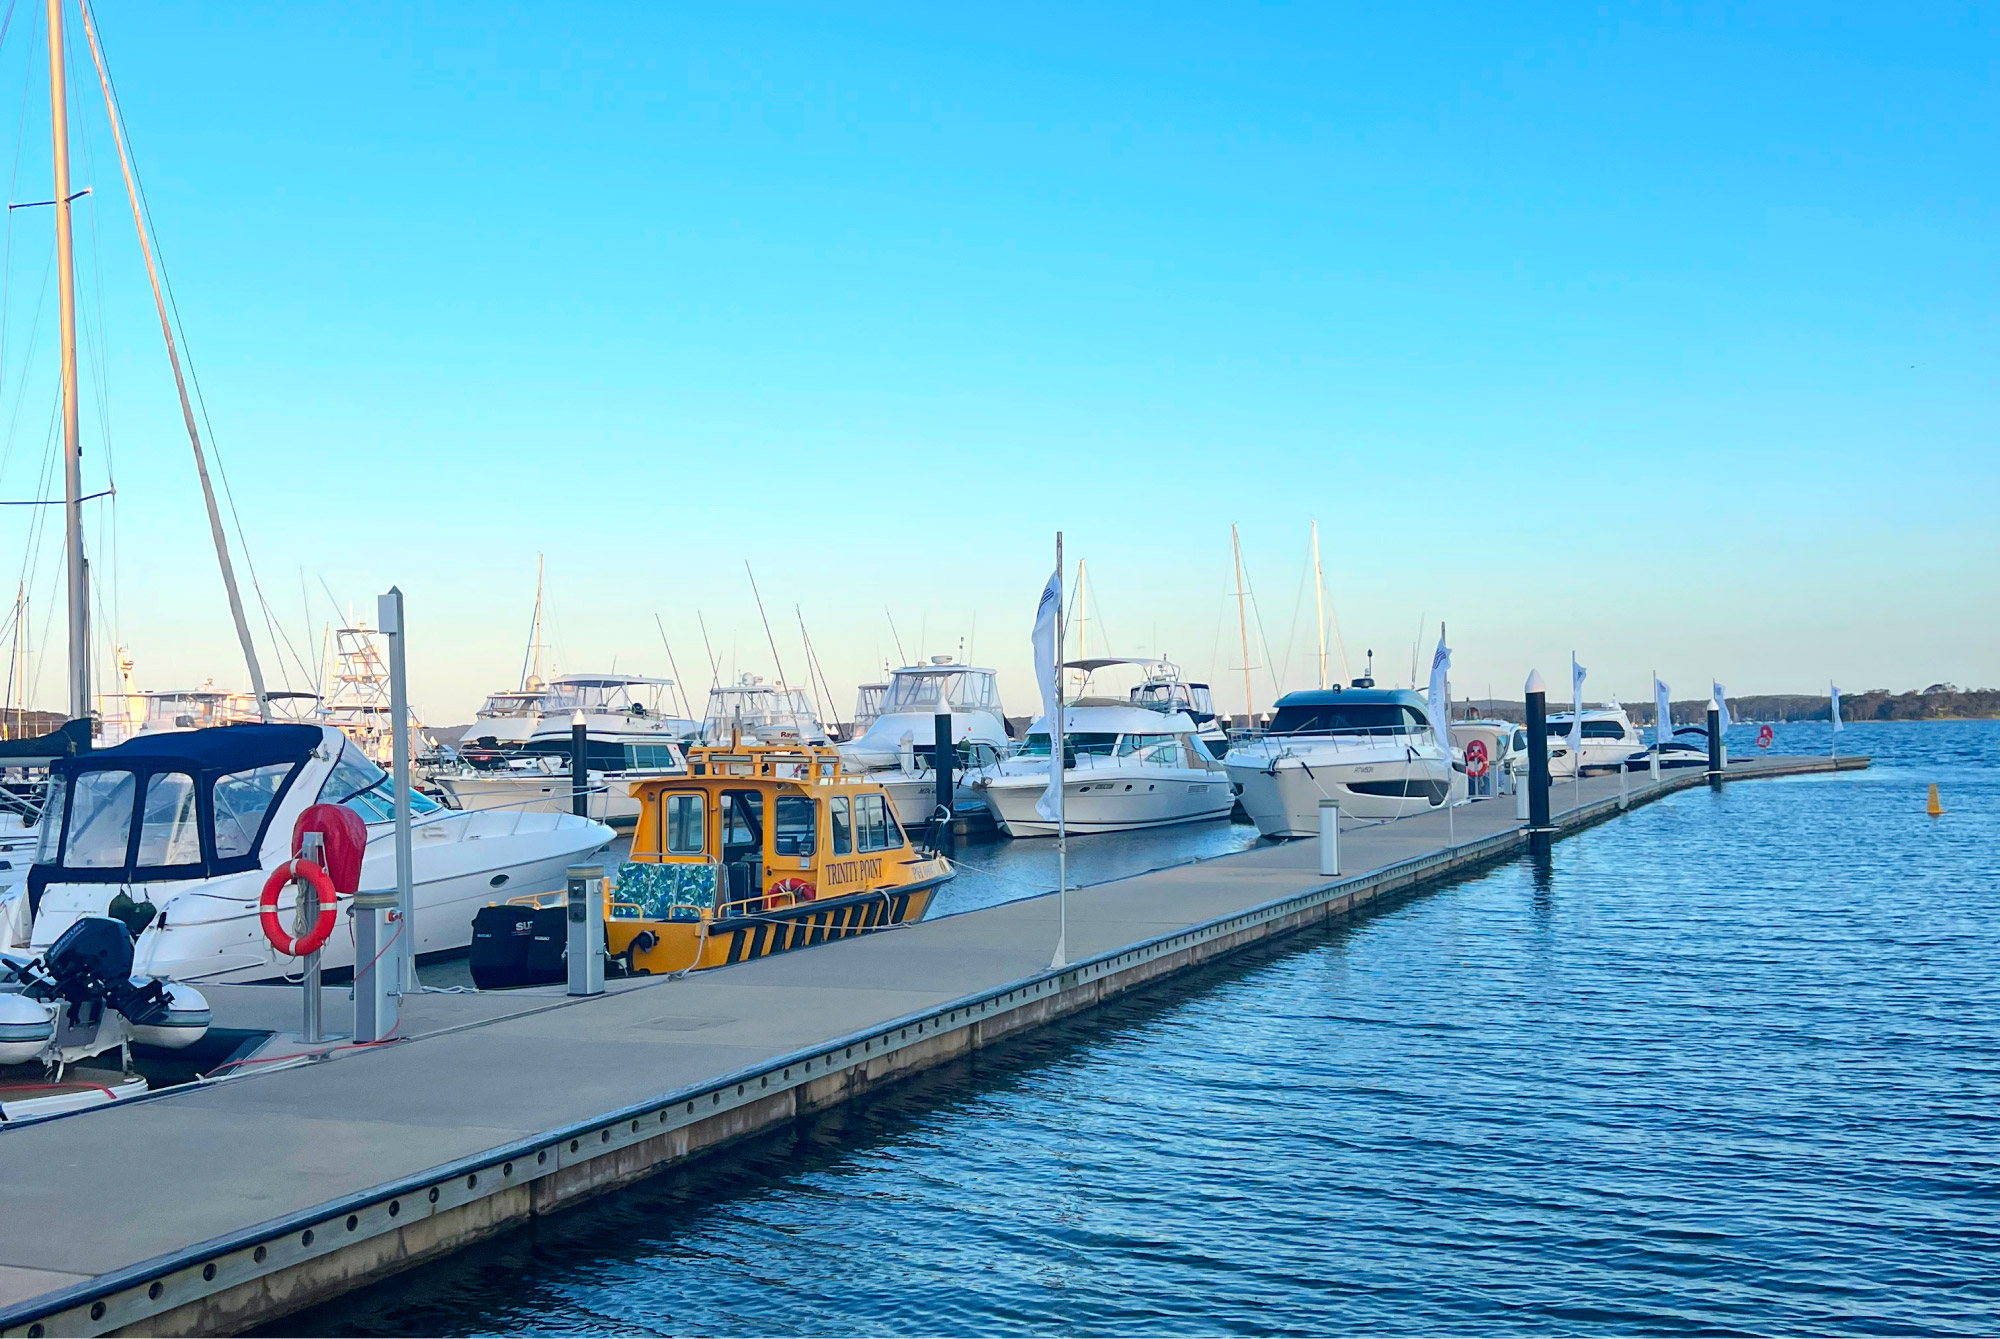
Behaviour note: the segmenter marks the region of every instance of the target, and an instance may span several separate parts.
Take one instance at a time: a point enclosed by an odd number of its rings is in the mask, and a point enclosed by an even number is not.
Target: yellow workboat
[[[884,787],[846,772],[837,751],[829,746],[736,744],[689,748],[687,774],[636,781],[630,789],[640,808],[631,856],[607,892],[606,930],[610,955],[636,974],[661,974],[725,965],[922,919],[936,889],[955,873],[948,859],[913,842],[901,828]]]

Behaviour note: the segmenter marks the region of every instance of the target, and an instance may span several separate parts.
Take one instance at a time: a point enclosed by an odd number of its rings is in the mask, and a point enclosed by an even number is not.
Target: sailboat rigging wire
[[[711,667],[712,689],[720,689],[719,671],[701,612],[697,609],[697,619],[702,635],[705,650]]]
[[[0,500],[0,506],[17,507],[45,507],[66,505],[62,499],[37,499],[35,500]],[[87,494],[77,500],[86,501],[115,496],[115,488],[108,488],[98,492]]]

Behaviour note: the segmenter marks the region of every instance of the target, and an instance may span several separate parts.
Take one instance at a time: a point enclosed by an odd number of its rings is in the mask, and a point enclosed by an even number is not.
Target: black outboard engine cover
[[[41,959],[41,971],[55,996],[70,1002],[70,1023],[82,1024],[84,1007],[90,1006],[89,1024],[94,1025],[106,1004],[141,1026],[165,1017],[168,1002],[164,987],[157,980],[138,985],[131,980],[134,945],[124,922],[107,917],[87,917],[79,919],[54,942]]]

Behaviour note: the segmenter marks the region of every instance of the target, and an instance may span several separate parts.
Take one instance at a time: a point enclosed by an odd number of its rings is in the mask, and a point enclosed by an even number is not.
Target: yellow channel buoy
[[[1944,812],[1936,783],[1930,783],[1927,810],[1928,816],[1935,817],[1943,816]]]

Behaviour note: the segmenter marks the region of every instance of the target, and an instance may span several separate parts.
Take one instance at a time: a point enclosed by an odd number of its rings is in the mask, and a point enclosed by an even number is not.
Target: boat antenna
[[[656,611],[655,620],[674,678],[674,687],[680,698],[683,712],[692,720],[691,707],[686,698],[679,671],[660,617]]]
[[[1318,687],[1323,691],[1328,689],[1325,614],[1324,583],[1320,555],[1317,522],[1315,518],[1311,522],[1311,554],[1315,588],[1318,631]]]
[[[823,693],[831,710],[837,710],[835,698],[818,661],[803,619],[802,608],[795,603],[795,615],[798,621],[807,662],[808,690],[816,697]],[[812,686],[817,672],[819,691],[814,693]],[[815,715],[820,717],[821,711],[816,700],[814,706]],[[836,718],[832,723],[837,730],[842,726]],[[822,715],[822,727],[826,723]]]
[[[1244,663],[1243,669],[1246,697],[1246,728],[1254,727],[1254,705],[1247,637],[1247,618],[1240,552],[1240,542],[1237,524],[1231,523],[1232,548],[1237,585],[1237,599],[1239,607],[1239,627],[1241,646]]]
[[[705,650],[711,665],[712,685],[714,689],[720,689],[719,670],[705,626],[705,620],[698,609],[697,618],[702,634]]]
[[[750,564],[746,559],[745,565],[762,622],[767,635],[767,642],[772,652],[777,675],[778,685],[781,691],[789,687],[772,631],[766,615]]]
[[[85,32],[105,99],[110,124],[183,413],[210,524],[211,534],[234,623],[263,722],[271,721],[268,693],[246,616],[171,324],[116,104],[87,2],[80,6]],[[80,502],[81,483],[76,398],[74,303],[71,249],[66,102],[62,54],[62,0],[49,0],[52,117],[56,152],[55,207],[57,215],[60,289],[63,333],[63,382],[66,452],[66,488],[71,556],[71,655],[74,663],[78,655],[82,618],[82,551]],[[72,698],[87,700],[89,666],[72,664]]]
[[[541,644],[539,640],[542,624],[544,555],[537,553],[537,580],[536,595],[527,648],[524,652],[524,659],[519,691],[526,691],[530,683],[541,681]]]
[[[900,641],[900,637],[893,620],[893,615],[885,604],[885,614],[892,632],[892,637],[896,642],[899,660],[905,665],[910,664]]]

